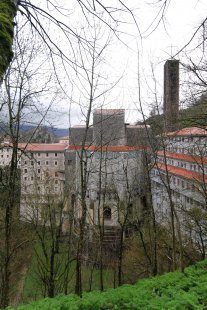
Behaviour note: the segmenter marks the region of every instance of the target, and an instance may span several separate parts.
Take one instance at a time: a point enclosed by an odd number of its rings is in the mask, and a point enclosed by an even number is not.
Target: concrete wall
[[[126,144],[129,146],[145,146],[149,145],[149,141],[148,134],[151,135],[150,134],[150,128],[148,128],[148,133],[147,133],[145,126],[141,125],[134,125],[136,126],[130,125],[126,125]]]
[[[92,143],[93,139],[93,127],[88,128],[87,131],[87,135],[86,132],[86,127],[84,126],[73,126],[75,127],[71,127],[69,131],[70,132],[69,141],[70,139],[70,144],[81,145],[82,145],[83,140],[86,134],[86,145],[90,145]]]
[[[94,111],[93,118],[93,136],[94,144],[97,145],[124,145],[126,144],[125,133],[125,111],[122,109],[98,109]]]
[[[177,129],[176,127],[177,127],[176,123],[178,118],[179,104],[179,61],[177,60],[167,60],[164,66],[164,107],[163,105],[164,113],[165,117],[166,131],[173,131]]]

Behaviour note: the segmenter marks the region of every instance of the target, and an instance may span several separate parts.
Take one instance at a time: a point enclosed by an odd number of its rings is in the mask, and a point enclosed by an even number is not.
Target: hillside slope
[[[83,298],[81,299],[75,295],[59,296],[53,299],[47,298],[40,301],[25,305],[19,306],[17,310],[34,310],[38,309],[47,310],[52,309],[67,310],[117,310],[158,309],[175,309],[179,310],[188,309],[207,309],[207,260],[200,262],[193,266],[186,268],[184,274],[178,271],[155,277],[149,279],[141,280],[136,285],[124,285],[116,289],[109,289],[103,293],[96,291],[89,293],[84,293]]]

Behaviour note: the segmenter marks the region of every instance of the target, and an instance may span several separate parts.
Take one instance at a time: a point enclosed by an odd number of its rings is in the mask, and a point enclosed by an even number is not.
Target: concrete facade
[[[206,210],[207,202],[207,130],[195,127],[185,128],[178,131],[166,133],[159,137],[161,142],[160,144],[161,148],[156,155],[156,160],[151,171],[151,182],[153,205],[156,212],[157,220],[161,223],[167,223],[170,218],[170,193],[175,209],[182,224],[182,229],[187,232],[186,224],[187,212],[194,209]]]
[[[172,131],[177,129],[177,124],[179,108],[179,62],[178,60],[170,59],[172,60],[167,60],[164,66],[164,102],[163,109],[165,120],[165,130],[168,131]]]
[[[57,144],[20,144],[19,147],[21,150],[21,188],[20,211],[20,215],[22,220],[32,221],[34,218],[39,221],[41,220],[48,204],[56,204],[59,202],[63,201],[65,177],[64,153],[65,145],[56,143]]]
[[[97,225],[99,220],[98,217],[101,216],[101,221],[107,226],[119,226],[120,216],[118,205],[121,201],[124,205],[131,204],[132,209],[136,210],[141,209],[141,204],[140,197],[144,194],[146,186],[144,168],[145,163],[146,139],[142,139],[146,134],[145,126],[136,126],[124,124],[125,110],[120,110],[95,110],[93,116],[93,123],[91,127],[93,139],[83,147],[81,144],[71,144],[65,152],[66,166],[66,186],[69,190],[73,198],[76,197],[75,209],[77,218],[81,216],[81,205],[80,201],[81,181],[80,177],[81,173],[80,168],[80,164],[81,156],[85,166],[85,172],[87,173],[86,204],[87,202],[88,215],[87,219],[88,223]],[[75,132],[75,138],[73,137],[74,131],[70,130],[71,136],[69,141],[75,141],[80,143]],[[75,178],[71,181],[71,174]]]

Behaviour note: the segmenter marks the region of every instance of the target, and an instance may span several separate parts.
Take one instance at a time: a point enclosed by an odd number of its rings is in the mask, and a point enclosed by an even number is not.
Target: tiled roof
[[[189,162],[192,162],[200,164],[207,164],[207,157],[203,157],[194,155],[181,154],[179,153],[165,152],[165,156],[169,158],[181,160]],[[157,155],[162,156],[164,156],[164,151],[159,151],[158,150]]]
[[[165,171],[167,170],[170,174],[176,175],[182,177],[186,179],[195,180],[195,181],[204,182],[204,179],[206,184],[207,182],[207,175],[203,175],[202,173],[197,173],[199,172],[192,171],[182,168],[169,165],[167,165],[160,163],[156,163],[154,167],[155,168]]]
[[[66,144],[61,143],[45,144],[29,143],[30,144],[24,143],[20,143],[19,145],[18,143],[18,148],[26,151],[33,152],[49,152],[60,151],[64,151],[67,146]]]
[[[184,128],[180,130],[172,132],[167,132],[162,135],[164,136],[207,136],[207,130],[202,128],[196,127],[187,127],[189,128]]]
[[[91,145],[93,146],[85,146],[84,150],[85,149],[87,151],[98,152],[102,151],[103,152],[123,152],[134,151],[143,149],[147,149],[147,147],[145,146],[101,146],[97,146]],[[70,145],[66,148],[69,150],[81,150],[82,148],[82,146],[80,145]]]

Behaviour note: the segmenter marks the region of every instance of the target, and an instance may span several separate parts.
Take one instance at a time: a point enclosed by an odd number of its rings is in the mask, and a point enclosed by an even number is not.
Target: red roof
[[[63,152],[67,146],[66,144],[60,143],[47,144],[29,143],[19,143],[18,146],[18,148],[26,151],[33,152],[50,152],[61,151]]]
[[[164,154],[164,151],[158,151],[156,155],[165,156],[169,158],[181,160],[189,162],[192,162],[202,164],[207,164],[207,157],[203,157],[194,155],[190,155],[177,153],[165,152]]]
[[[195,127],[189,127],[187,128],[183,128],[183,129],[172,132],[167,132],[162,135],[164,136],[207,136],[207,130],[203,128]]]
[[[154,167],[161,170],[166,171],[167,171],[171,174],[177,175],[184,178],[192,180],[197,180],[195,181],[203,182],[207,183],[207,175],[203,175],[202,173],[197,173],[199,172],[192,171],[182,168],[169,165],[167,165],[160,163],[156,163]]]
[[[147,147],[145,146],[96,146],[92,145],[90,146],[86,146],[83,148],[87,151],[98,152],[102,151],[103,152],[123,152],[134,151],[143,149],[147,149]],[[66,148],[69,150],[81,150],[82,148],[82,146],[80,145],[70,145]]]

